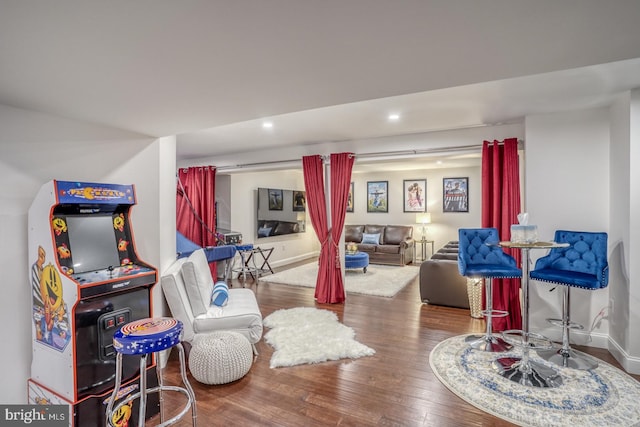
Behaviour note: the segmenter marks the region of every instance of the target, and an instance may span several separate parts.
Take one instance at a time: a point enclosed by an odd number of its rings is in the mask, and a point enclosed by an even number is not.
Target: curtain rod
[[[417,149],[403,150],[361,153],[354,153],[355,158],[367,158],[383,156],[388,157],[427,154],[450,153],[482,148],[482,144],[474,144],[472,145],[426,149],[419,150]],[[217,167],[218,172],[231,169],[240,169],[264,166],[272,166],[289,163],[302,162],[301,158],[293,159],[249,163]],[[320,156],[326,161],[330,157],[326,156]]]

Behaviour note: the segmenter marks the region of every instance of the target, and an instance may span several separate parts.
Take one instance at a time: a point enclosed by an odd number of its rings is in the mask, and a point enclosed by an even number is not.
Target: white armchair
[[[216,331],[233,331],[238,332],[245,336],[253,346],[255,352],[255,344],[261,339],[263,330],[262,317],[253,290],[244,288],[229,289],[227,305],[221,306],[212,305],[211,300],[214,284],[204,250],[200,249],[193,252],[189,257],[176,260],[161,277],[161,284],[164,294],[173,317],[183,322],[183,340],[191,343],[197,335],[210,333]]]

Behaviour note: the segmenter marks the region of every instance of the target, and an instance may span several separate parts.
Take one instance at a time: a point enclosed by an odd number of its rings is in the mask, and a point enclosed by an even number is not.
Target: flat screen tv
[[[66,218],[68,228],[69,244],[72,254],[74,273],[80,273],[98,270],[106,269],[110,267],[118,267],[120,263],[113,223],[111,215],[71,215]]]
[[[306,232],[306,196],[305,191],[270,188],[258,188],[257,195],[257,238],[263,238],[291,234]]]

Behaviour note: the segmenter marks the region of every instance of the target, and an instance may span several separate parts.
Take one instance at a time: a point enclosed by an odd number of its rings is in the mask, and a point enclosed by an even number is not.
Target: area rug
[[[500,357],[521,355],[518,350],[502,353],[488,353],[470,349],[464,341],[465,336],[457,336],[441,342],[432,350],[429,360],[432,369],[441,382],[454,393],[477,408],[518,425],[525,426],[579,426],[583,427],[600,426],[640,426],[640,383],[622,371],[601,360],[597,369],[590,371],[581,371],[568,368],[557,368],[564,383],[557,388],[541,388],[524,386],[504,378],[492,369],[491,362]],[[531,360],[550,366],[555,366],[549,364],[532,352]]]
[[[345,292],[352,293],[388,297],[392,297],[416,278],[419,272],[419,268],[415,266],[403,266],[369,265],[365,274],[362,269],[346,270],[345,279]],[[317,262],[313,262],[271,275],[260,277],[259,282],[286,284],[285,285],[315,288],[318,269]]]
[[[264,326],[271,329],[264,336],[265,341],[275,349],[270,362],[270,368],[318,363],[346,358],[354,359],[375,354],[374,350],[356,341],[354,330],[339,322],[337,316],[334,312],[308,307],[299,307],[297,308],[277,310],[263,320]]]

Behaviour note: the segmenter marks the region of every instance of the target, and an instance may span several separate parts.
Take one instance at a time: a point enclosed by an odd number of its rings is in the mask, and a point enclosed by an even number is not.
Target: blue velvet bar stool
[[[181,341],[183,328],[182,322],[173,318],[161,317],[159,318],[147,318],[138,320],[125,324],[114,334],[113,341],[116,352],[116,375],[114,388],[106,410],[106,426],[113,426],[113,414],[118,412],[122,406],[134,400],[139,398],[139,411],[138,426],[145,426],[147,394],[156,392],[160,393],[161,413],[159,426],[171,425],[180,419],[191,409],[193,426],[196,427],[196,401],[194,392],[187,378],[184,351]],[[184,387],[163,385],[161,372],[158,367],[158,386],[147,390],[147,382],[146,371],[148,355],[168,349],[176,346],[179,352],[180,369]],[[122,400],[115,408],[113,406],[120,390],[122,374],[122,361],[123,355],[140,355],[140,369],[139,391]],[[179,413],[167,421],[163,421],[162,391],[170,391],[182,393],[186,396],[187,402]]]
[[[546,319],[551,323],[562,327],[562,345],[560,349],[538,351],[538,355],[544,359],[557,365],[582,370],[595,369],[598,365],[597,359],[583,353],[570,349],[570,329],[583,329],[583,326],[570,320],[570,290],[574,287],[590,290],[595,290],[607,287],[608,283],[607,233],[601,232],[586,232],[559,230],[555,232],[555,242],[569,243],[568,247],[551,249],[549,254],[537,260],[535,267],[530,273],[530,278],[563,286],[562,319]]]
[[[490,352],[500,352],[509,350],[512,346],[492,332],[492,318],[497,317],[503,317],[508,315],[507,311],[493,309],[492,278],[522,278],[522,271],[517,266],[516,259],[505,253],[502,248],[498,246],[499,240],[498,230],[494,228],[475,228],[473,229],[459,229],[459,240],[458,265],[460,274],[468,278],[485,279],[485,309],[482,313],[486,319],[486,331],[484,335],[471,335],[466,338],[466,342],[474,349]]]

